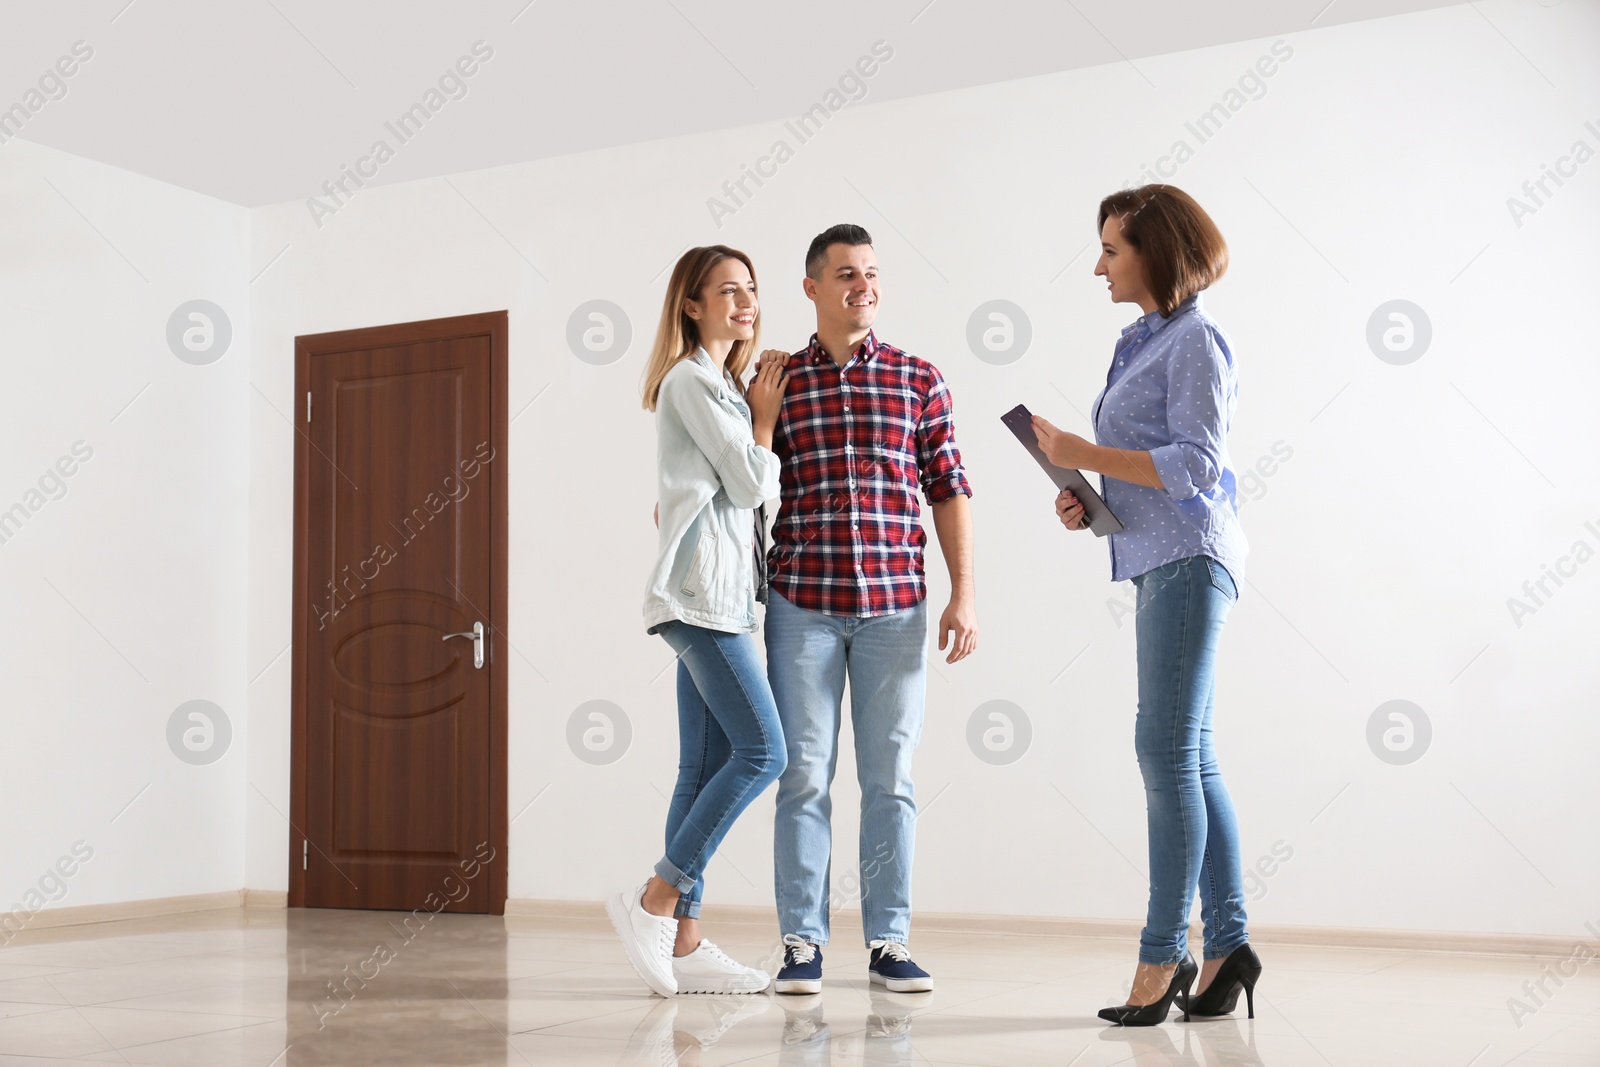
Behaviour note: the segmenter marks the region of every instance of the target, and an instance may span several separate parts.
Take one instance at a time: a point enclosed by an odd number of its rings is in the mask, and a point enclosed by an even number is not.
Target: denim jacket
[[[703,348],[671,368],[662,382],[657,405],[659,530],[658,555],[650,574],[644,605],[644,622],[650,633],[669,619],[735,634],[755,632],[754,509],[779,493],[781,462],[774,452],[754,443],[750,410],[729,375],[718,369]]]

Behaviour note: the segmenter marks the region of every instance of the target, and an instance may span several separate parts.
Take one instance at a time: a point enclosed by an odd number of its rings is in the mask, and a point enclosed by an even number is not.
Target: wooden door
[[[506,611],[506,313],[494,313],[297,337],[296,346],[296,485],[290,882],[290,906],[503,913],[506,894],[506,684],[502,632]]]

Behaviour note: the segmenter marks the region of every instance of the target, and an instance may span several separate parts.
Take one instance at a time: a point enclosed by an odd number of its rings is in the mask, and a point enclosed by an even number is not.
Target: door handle
[[[472,638],[474,647],[474,667],[481,670],[484,665],[484,626],[481,621],[474,623],[471,631],[443,635],[442,640],[448,640],[452,638]]]

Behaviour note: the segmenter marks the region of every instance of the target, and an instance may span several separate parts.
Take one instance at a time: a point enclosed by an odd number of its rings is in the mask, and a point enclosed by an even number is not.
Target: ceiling
[[[1171,0],[817,0],[807,4],[721,4],[706,0],[477,0],[450,4],[417,0],[93,0],[83,3],[14,5],[0,47],[0,110],[21,102],[44,76],[48,91],[20,131],[23,138],[246,206],[306,199],[385,140],[393,158],[363,164],[373,183],[384,184],[795,116],[819,101],[879,40],[893,55],[862,82],[869,103],[1103,64],[1133,64],[1144,57],[1452,5],[1422,0],[1250,0],[1205,4]],[[435,98],[425,96],[479,40],[493,54]],[[438,106],[404,143],[384,126],[418,103]],[[59,84],[46,76],[79,40],[93,53]]]

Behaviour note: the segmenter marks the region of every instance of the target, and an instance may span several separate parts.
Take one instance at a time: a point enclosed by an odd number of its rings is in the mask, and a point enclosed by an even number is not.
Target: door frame
[[[288,907],[306,907],[306,879],[295,837],[305,838],[307,798],[307,674],[306,655],[312,599],[308,588],[309,474],[313,452],[306,426],[305,394],[310,390],[312,357],[397,345],[482,336],[489,338],[491,367],[491,435],[495,461],[490,464],[491,516],[489,635],[487,658],[490,666],[489,781],[490,843],[495,852],[487,865],[490,915],[504,915],[507,897],[508,827],[508,657],[498,651],[495,635],[503,637],[507,616],[508,514],[508,312],[499,311],[299,336],[295,338],[293,546],[290,813]]]

